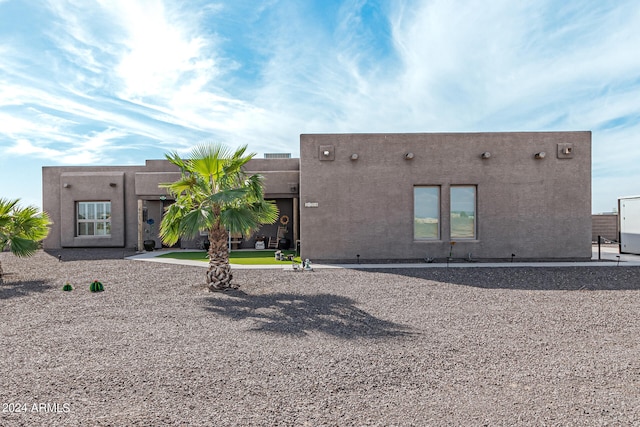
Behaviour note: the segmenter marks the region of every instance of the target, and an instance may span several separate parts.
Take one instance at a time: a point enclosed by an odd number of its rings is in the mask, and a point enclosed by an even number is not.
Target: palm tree
[[[0,198],[0,252],[8,248],[14,255],[21,257],[25,257],[33,255],[38,248],[39,242],[48,236],[50,220],[45,212],[40,213],[37,208],[30,206],[23,208],[19,206],[20,199],[13,200]],[[3,270],[0,262],[0,284],[3,284]]]
[[[232,277],[229,264],[228,241],[229,233],[241,233],[247,236],[253,234],[261,225],[274,223],[278,216],[278,210],[274,202],[264,200],[263,177],[257,174],[250,175],[244,172],[243,167],[255,154],[245,154],[247,147],[243,146],[234,151],[221,144],[203,144],[194,148],[187,159],[183,159],[175,152],[166,155],[167,160],[179,167],[182,174],[181,179],[173,183],[161,184],[175,199],[175,203],[168,207],[160,224],[160,236],[165,244],[174,245],[180,237],[196,238],[201,231],[207,231],[209,243],[209,267],[206,274],[207,284],[212,291],[230,288]]]

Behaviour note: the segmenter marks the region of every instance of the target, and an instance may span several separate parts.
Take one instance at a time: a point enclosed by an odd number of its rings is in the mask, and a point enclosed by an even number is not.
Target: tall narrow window
[[[111,236],[111,202],[77,202],[77,236]]]
[[[437,186],[420,186],[414,188],[414,239],[418,240],[439,239],[440,231],[440,222],[439,218],[440,208],[440,188]]]
[[[450,190],[450,221],[451,227],[450,234],[452,239],[476,239],[476,186],[452,186]]]

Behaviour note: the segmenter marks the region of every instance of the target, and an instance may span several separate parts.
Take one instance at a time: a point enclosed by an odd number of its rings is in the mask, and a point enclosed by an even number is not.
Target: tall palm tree
[[[229,232],[251,235],[263,224],[275,223],[279,213],[274,202],[264,200],[263,177],[257,174],[250,175],[244,172],[243,167],[256,153],[245,154],[247,147],[243,146],[234,151],[221,144],[204,144],[195,147],[188,158],[183,159],[175,152],[166,155],[167,160],[179,167],[181,171],[181,179],[173,183],[161,184],[175,199],[175,203],[168,207],[160,225],[160,236],[164,243],[174,245],[181,237],[196,238],[201,231],[207,231],[209,243],[209,267],[206,274],[207,284],[210,290],[219,290],[231,287],[232,276],[229,263],[228,242]]]
[[[8,248],[15,255],[21,257],[25,257],[33,255],[38,248],[39,242],[48,236],[50,220],[45,212],[40,213],[36,207],[30,206],[24,208],[19,206],[20,199],[8,199],[0,198],[0,252]],[[3,270],[0,262],[0,284],[3,284]]]

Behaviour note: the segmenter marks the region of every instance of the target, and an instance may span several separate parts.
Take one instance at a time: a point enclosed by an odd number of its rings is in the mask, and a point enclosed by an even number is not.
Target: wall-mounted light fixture
[[[350,161],[351,160],[353,161],[358,160],[359,156],[357,153],[353,153],[350,157]]]
[[[112,182],[108,185],[110,185],[110,187],[115,187],[118,185],[116,183]]]
[[[414,157],[414,153],[410,152],[409,152],[407,153],[406,153],[404,157],[405,157],[405,160],[412,160]]]
[[[335,160],[335,146],[333,145],[320,145],[318,148],[318,156],[320,161],[331,161]]]
[[[534,157],[539,160],[544,159],[546,155],[547,154],[543,151],[536,153]]]
[[[558,143],[557,146],[557,158],[560,159],[572,159],[574,156],[574,149],[573,151],[574,146],[573,143]]]
[[[487,151],[481,154],[481,158],[484,159],[489,159],[491,157],[491,153]]]
[[[72,185],[68,183],[64,183],[63,186],[65,188],[70,188],[71,186]]]

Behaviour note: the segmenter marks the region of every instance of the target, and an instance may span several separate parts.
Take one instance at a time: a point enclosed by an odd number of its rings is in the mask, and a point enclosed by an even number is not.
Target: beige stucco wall
[[[55,249],[63,247],[124,247],[129,240],[135,241],[137,226],[137,201],[131,189],[134,185],[134,175],[135,167],[43,167],[43,208],[49,215],[53,222],[48,236],[43,243],[44,249]],[[111,201],[112,222],[111,236],[76,237],[75,206],[78,201]]]
[[[453,256],[461,259],[469,254],[478,259],[509,258],[515,253],[517,259],[589,259],[591,254],[591,132],[526,132],[519,133],[421,134],[349,134],[301,135],[301,159],[253,159],[246,170],[264,174],[267,198],[300,198],[300,235],[303,256],[316,260],[355,260],[358,253],[362,260],[445,258],[449,252],[449,188],[454,185],[477,185],[477,239],[457,240]],[[161,216],[162,201],[167,192],[156,185],[178,178],[177,168],[164,160],[149,160],[142,166],[84,167],[43,167],[43,206],[55,222],[44,248],[110,246],[136,247],[138,225],[137,200],[144,200],[152,216]],[[440,239],[431,241],[414,241],[413,236],[413,188],[417,185],[436,185],[441,189]],[[75,238],[75,202],[107,200],[112,201],[112,237]],[[537,161],[534,154],[545,151],[546,158]],[[571,155],[563,155],[560,148],[572,147]],[[329,151],[329,156],[320,156],[320,147]],[[481,159],[482,152],[490,152],[489,159]],[[413,153],[413,160],[404,159],[407,152]],[[305,207],[305,203],[315,203],[318,207]],[[358,154],[358,160],[351,160],[351,154]]]
[[[166,188],[161,188],[159,184],[169,183],[174,182],[180,179],[181,175],[179,172],[135,172],[135,194],[139,196],[149,196],[168,197],[169,194]]]
[[[166,189],[158,187],[160,183],[173,182],[180,178],[179,168],[165,160],[147,160],[144,165],[135,166],[53,167],[43,167],[43,209],[51,216],[53,223],[49,236],[43,243],[45,249],[56,249],[64,247],[121,247],[134,248],[138,246],[138,200],[142,200],[146,208],[148,218],[155,220],[153,225],[143,224],[143,240],[154,239],[158,248],[161,244],[158,233],[164,207],[171,201]],[[282,199],[292,199],[298,197],[299,177],[299,159],[253,159],[247,165],[246,171],[259,172],[265,176],[265,194],[267,198]],[[75,208],[78,201],[110,201],[112,213],[111,236],[76,237],[76,227]]]
[[[61,238],[61,246],[66,247],[124,247],[125,214],[124,185],[124,172],[65,172],[60,175],[61,190],[60,195],[61,216],[60,221],[62,233]],[[76,224],[75,215],[75,203],[81,201],[111,201],[111,236],[76,236],[75,229]]]
[[[297,197],[299,190],[299,159],[252,159],[245,167],[246,172],[252,174],[259,173],[264,177],[265,193],[265,197],[270,199],[281,198],[288,198]]]
[[[301,135],[300,194],[302,257],[318,260],[356,261],[358,253],[361,260],[446,258],[450,250],[449,223],[449,190],[452,185],[477,185],[477,240],[456,240],[453,257],[463,258],[469,254],[478,259],[510,258],[513,253],[517,259],[589,259],[591,255],[591,132],[536,132],[530,133],[403,134],[341,134]],[[413,237],[413,188],[417,185],[435,185],[441,188],[441,239],[430,241],[416,241]],[[535,153],[546,152],[545,159],[534,159]],[[563,147],[572,147],[571,155],[562,154]],[[482,152],[490,152],[489,159],[481,159]],[[414,153],[413,159],[405,160],[405,153]],[[351,160],[352,154],[357,154],[358,160]],[[320,153],[329,150],[328,157]]]

